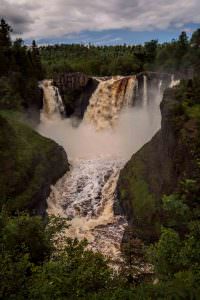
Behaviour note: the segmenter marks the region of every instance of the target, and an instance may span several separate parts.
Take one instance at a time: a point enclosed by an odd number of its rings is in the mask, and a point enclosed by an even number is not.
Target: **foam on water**
[[[144,81],[144,96],[141,100],[146,105],[133,106],[134,96],[138,94],[138,83],[135,76],[124,77],[120,76],[112,78],[99,79],[99,86],[92,96],[83,121],[75,128],[70,119],[62,119],[60,113],[62,109],[62,100],[57,89],[53,87],[51,81],[44,82],[42,86],[44,91],[44,108],[41,114],[41,123],[37,129],[43,135],[53,139],[65,148],[71,163],[71,169],[52,187],[52,191],[48,199],[48,214],[59,215],[69,220],[70,227],[65,232],[67,237],[82,239],[87,238],[90,248],[95,251],[99,251],[111,258],[117,263],[122,260],[120,248],[122,239],[127,222],[124,216],[114,214],[113,207],[117,201],[116,194],[116,186],[120,170],[133,154],[147,142],[159,128],[161,119],[159,108],[161,97],[161,81],[153,99],[148,99],[147,77]]]
[[[116,260],[120,260],[121,258],[120,246],[124,230],[127,225],[127,222],[124,216],[115,216],[113,210],[113,205],[116,200],[116,196],[115,191],[120,169],[121,169],[125,161],[111,158],[100,158],[91,160],[81,159],[73,160],[73,165],[70,172],[66,174],[63,178],[58,181],[56,185],[52,188],[52,192],[48,200],[48,214],[59,215],[63,217],[68,217],[70,226],[66,231],[67,237],[82,239],[87,238],[89,244],[89,248],[103,253]]]

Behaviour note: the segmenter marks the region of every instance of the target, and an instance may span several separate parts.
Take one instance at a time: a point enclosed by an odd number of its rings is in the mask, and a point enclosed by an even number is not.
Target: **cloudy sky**
[[[190,34],[195,29],[200,26],[200,0],[0,0],[0,16],[5,18],[13,27],[16,35],[21,34],[24,39],[28,41],[32,39],[36,39],[42,43],[77,42],[87,43],[104,44],[139,43],[152,39],[158,39],[161,41],[170,40],[177,37],[181,30],[185,30]]]

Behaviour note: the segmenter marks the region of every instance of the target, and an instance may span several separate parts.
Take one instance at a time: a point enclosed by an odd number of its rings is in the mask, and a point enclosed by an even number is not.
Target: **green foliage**
[[[163,207],[165,214],[165,219],[166,219],[165,223],[170,227],[178,229],[184,228],[186,225],[191,216],[190,217],[190,212],[189,208],[187,204],[183,202],[179,195],[172,194],[172,195],[167,196],[163,196]]]
[[[109,76],[114,75],[127,75],[139,73],[143,71],[151,71],[158,70],[171,73],[176,72],[181,72],[185,74],[188,72],[193,71],[198,74],[200,70],[200,50],[198,46],[199,44],[199,30],[197,30],[189,41],[186,32],[182,32],[177,40],[162,44],[158,44],[158,41],[154,40],[147,42],[143,45],[126,45],[108,46],[80,45],[76,44],[68,45],[63,44],[44,47],[40,47],[40,52],[43,64],[47,71],[48,77],[53,77],[54,73],[66,71],[66,72],[73,71],[83,72],[89,75]]]
[[[166,274],[165,266],[168,270],[167,277],[171,279],[162,281],[155,285],[150,284],[144,284],[136,286],[127,281],[124,277],[124,273],[119,276],[108,266],[108,262],[101,254],[90,251],[85,248],[87,245],[86,241],[79,242],[68,238],[62,238],[62,247],[58,247],[55,243],[57,236],[65,230],[67,226],[65,220],[56,218],[45,220],[39,217],[25,215],[9,216],[4,209],[0,214],[0,278],[1,282],[0,289],[0,299],[17,299],[21,300],[26,299],[69,299],[67,300],[83,299],[101,300],[164,299],[187,299],[191,296],[194,300],[199,291],[200,274],[198,266],[192,267],[188,270],[180,271],[173,277],[170,272],[177,266],[180,255],[176,250],[180,245],[180,241],[174,232],[167,230],[163,231],[163,237],[159,243],[159,247],[155,247],[160,256],[154,254],[154,258],[159,257],[159,261],[163,263],[163,254],[166,259],[163,266],[160,270]],[[191,263],[194,256],[187,261],[189,252],[194,243],[188,240],[187,246],[184,247],[185,251],[185,266]],[[196,252],[199,244],[195,246]],[[196,230],[194,236],[198,236]],[[154,264],[158,264],[157,259]]]
[[[175,101],[168,107],[173,121],[172,126],[176,140],[177,151],[173,148],[173,157],[174,172],[177,172],[178,182],[174,189],[174,193],[163,197],[162,203],[150,201],[154,205],[152,206],[145,203],[146,211],[151,216],[152,207],[155,208],[151,222],[147,223],[151,233],[155,230],[151,223],[156,223],[156,214],[160,215],[158,222],[162,227],[161,235],[156,243],[151,245],[147,252],[148,261],[153,264],[155,272],[155,277],[160,280],[154,285],[150,284],[144,284],[143,287],[145,297],[151,299],[199,299],[200,291],[199,287],[200,279],[200,246],[199,242],[200,234],[200,165],[200,118],[199,114],[200,82],[198,75],[192,80],[185,80],[173,91],[175,94]],[[131,211],[131,217],[133,221],[133,227],[134,233],[138,238],[138,231],[140,237],[145,238],[145,232],[150,236],[147,227],[143,227],[148,219],[143,212],[140,223],[138,223],[137,214],[141,212],[141,208],[143,204],[151,195],[150,189],[144,179],[150,177],[149,170],[144,165],[148,151],[152,151],[152,148],[145,146],[146,152],[141,151],[134,156],[121,173],[119,184],[119,194],[122,204],[125,205],[127,211]],[[125,250],[130,258],[130,262],[134,261],[131,256],[134,251],[134,243],[130,240]],[[179,42],[184,43],[187,49],[187,42],[183,35]],[[156,184],[154,188],[156,191]]]
[[[8,109],[15,109],[20,110],[20,104],[22,100],[20,95],[18,91],[14,88],[13,79],[11,75],[10,78],[6,77],[0,77],[0,102],[1,108]]]
[[[182,126],[185,121],[190,119],[194,120],[198,123],[200,124],[200,80],[198,76],[197,76],[190,80],[183,80],[176,90],[176,99],[177,99],[179,103],[176,107],[175,109],[176,123],[181,120],[179,127]]]
[[[15,253],[15,255],[21,255],[23,251],[28,253],[30,261],[38,264],[42,262],[46,258],[50,256],[52,245],[51,245],[49,232],[45,232],[46,228],[45,223],[41,221],[41,217],[30,217],[27,215],[21,215],[18,217],[9,217],[5,214],[2,213],[0,221],[1,229],[0,233],[1,235],[1,239],[3,243],[2,247],[9,253]]]
[[[180,262],[179,261],[179,254],[181,247],[181,242],[179,236],[176,232],[171,229],[164,229],[163,227],[161,236],[158,243],[155,245],[150,247],[148,251],[148,253],[150,260],[154,266],[155,268],[156,273],[162,278],[167,279],[171,277],[174,273],[178,271]]]
[[[87,295],[94,294],[104,290],[108,289],[111,282],[111,271],[107,266],[106,262],[100,254],[93,254],[93,252],[85,250],[85,246],[84,243],[78,243],[78,241],[74,241],[68,240],[68,241],[64,250],[57,258],[48,262],[41,267],[39,267],[34,270],[31,284],[31,299],[38,299],[42,294],[42,299],[51,299],[52,295],[58,299],[62,298],[63,296],[68,299],[81,298]]]
[[[34,41],[31,48],[29,49],[24,45],[22,40],[18,39],[13,42],[11,42],[10,36],[11,30],[10,26],[2,19],[0,23],[0,92],[0,109],[18,109],[27,108],[33,105],[37,105],[38,91],[38,80],[42,79],[44,75],[43,69],[41,64],[39,51]]]
[[[135,201],[133,205],[134,205],[135,217],[142,222],[143,222],[144,219],[146,221],[144,222],[151,223],[152,217],[155,214],[156,210],[156,205],[155,200],[153,195],[151,195],[148,189],[146,182],[141,180],[137,180],[139,181],[134,181],[134,185],[131,188],[133,192],[134,196],[133,195],[134,199],[137,199],[137,201]],[[148,210],[146,209],[148,206]]]
[[[146,69],[152,69],[153,67],[154,62],[155,64],[155,60],[157,53],[158,46],[158,42],[157,40],[153,40],[149,42],[146,42],[144,46],[145,57],[145,61]]]
[[[191,232],[185,241],[181,241],[178,235],[173,230],[163,229],[161,238],[157,245],[151,248],[149,252],[151,259],[154,263],[160,281],[154,285],[152,283],[137,285],[133,284],[126,280],[124,272],[118,275],[108,266],[108,262],[101,254],[86,250],[87,242],[85,241],[80,242],[63,237],[60,241],[62,246],[60,248],[54,241],[58,241],[57,237],[66,230],[67,225],[65,220],[57,218],[53,218],[48,220],[44,220],[40,217],[30,216],[23,214],[16,216],[10,216],[4,209],[0,214],[0,278],[1,282],[0,289],[0,299],[17,299],[21,300],[26,299],[66,299],[70,300],[81,299],[107,300],[158,299],[190,299],[198,299],[199,291],[200,275],[199,260],[200,256],[199,233],[199,223],[191,224]]]
[[[200,273],[200,244],[199,240],[200,234],[199,209],[199,186],[200,170],[198,164],[198,159],[196,162],[195,158],[198,153],[199,156],[199,151],[193,153],[194,167],[193,172],[193,178],[188,178],[180,181],[178,193],[163,197],[163,209],[165,213],[165,228],[163,228],[161,236],[158,242],[150,247],[148,251],[149,260],[153,263],[157,275],[161,280],[161,286],[164,286],[165,296],[172,292],[180,298],[186,299],[190,298],[197,299],[200,293],[199,287]],[[179,286],[180,293],[177,292]],[[165,290],[167,286],[168,291]]]
[[[26,287],[30,275],[31,269],[35,265],[40,265],[44,260],[49,259],[54,247],[52,240],[53,235],[51,228],[49,230],[48,227],[40,217],[31,217],[27,215],[21,215],[16,217],[12,217],[7,214],[5,210],[3,210],[0,215],[0,279],[1,283],[0,290],[0,299],[24,299],[27,292]]]
[[[102,76],[119,75],[128,75],[138,73],[143,71],[143,62],[140,58],[144,59],[145,55],[143,53],[144,49],[137,46],[105,46],[101,47],[99,46],[95,47],[90,45],[89,47],[82,45],[53,45],[55,46],[40,47],[40,52],[42,59],[44,65],[47,70],[48,77],[53,77],[54,73],[65,71],[83,72],[89,75],[98,75]]]
[[[170,279],[171,281],[175,278],[180,276],[181,273],[186,272],[190,272],[191,276],[199,275],[200,265],[200,252],[199,247],[200,225],[199,220],[195,222],[191,222],[189,226],[189,232],[184,239],[181,239],[178,233],[171,229],[163,228],[162,233],[160,239],[157,244],[151,246],[148,250],[148,255],[150,260],[154,265],[157,276],[165,281]]]
[[[55,247],[56,236],[66,227],[64,221],[59,219],[55,219],[44,222],[40,217],[31,217],[27,215],[21,215],[13,217],[8,215],[4,210],[0,215],[0,258],[0,277],[1,281],[0,292],[0,299],[61,299],[90,299],[96,295],[112,290],[115,286],[115,281],[113,278],[113,273],[108,266],[106,261],[101,254],[92,252],[85,249],[87,243],[84,241],[79,243],[77,240],[65,239],[62,240],[63,247],[59,248]]]
[[[151,241],[155,239],[159,235],[160,229],[160,224],[158,214],[160,208],[157,203],[155,196],[150,192],[149,188],[144,176],[144,166],[142,160],[138,160],[133,162],[129,161],[125,168],[121,176],[122,180],[119,180],[119,197],[122,204],[126,206],[126,210],[129,211],[129,215],[131,215],[131,219],[134,219],[134,223],[138,227],[133,229],[137,232],[138,237],[147,241]]]
[[[137,166],[135,166],[135,170],[137,170],[138,174],[138,178],[133,178],[134,174],[130,174],[129,171],[128,166],[125,173],[125,177],[127,185],[130,181],[132,183],[130,186],[130,190],[127,190],[127,188],[123,188],[119,190],[120,196],[122,199],[126,199],[127,196],[131,197],[133,206],[136,213],[135,217],[139,219],[143,217],[146,212],[146,211],[145,207],[147,203],[151,211],[151,207],[153,211],[154,204],[154,200],[151,196],[148,191],[148,188],[146,183],[142,178],[142,165],[139,165],[139,162]],[[136,202],[135,199],[139,199]]]
[[[52,169],[50,173],[54,177],[57,171],[61,175],[65,168],[64,165],[65,162],[63,157],[63,162],[59,164],[58,160],[61,158],[59,152],[56,153],[57,145],[52,141],[41,136],[34,131],[27,125],[23,121],[16,113],[11,113],[11,111],[5,111],[0,113],[0,163],[1,167],[0,182],[0,204],[6,204],[10,209],[15,211],[18,210],[26,209],[32,205],[37,201],[38,194],[41,188],[46,185],[46,183],[49,179],[49,171],[51,167]],[[59,171],[60,167],[63,171]]]

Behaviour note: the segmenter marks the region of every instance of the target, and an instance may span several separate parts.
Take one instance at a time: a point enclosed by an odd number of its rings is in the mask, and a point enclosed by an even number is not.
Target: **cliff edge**
[[[162,122],[160,131],[132,157],[121,172],[118,183],[118,193],[120,203],[125,213],[128,217],[130,223],[136,236],[148,242],[152,242],[159,237],[161,224],[163,224],[165,218],[165,214],[162,210],[162,196],[177,192],[180,188],[180,183],[187,178],[193,178],[199,172],[197,169],[197,155],[199,152],[199,146],[200,128],[199,124],[200,118],[200,98],[195,96],[191,85],[196,84],[191,81],[185,82],[179,87],[166,90],[161,105]]]
[[[17,112],[5,111],[0,113],[0,189],[0,196],[1,206],[4,205],[13,212],[25,210],[29,210],[33,213],[44,215],[47,206],[46,199],[50,192],[50,186],[56,182],[69,168],[67,156],[63,148],[51,140],[41,136],[33,130],[16,116]]]

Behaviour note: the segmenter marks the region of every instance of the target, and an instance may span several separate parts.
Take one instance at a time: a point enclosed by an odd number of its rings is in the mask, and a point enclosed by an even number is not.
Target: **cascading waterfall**
[[[81,239],[87,238],[89,242],[89,248],[101,252],[114,260],[114,265],[118,265],[122,260],[120,247],[127,221],[124,216],[114,216],[113,206],[117,200],[115,191],[120,170],[131,156],[135,152],[151,138],[160,126],[160,120],[159,103],[161,99],[161,81],[154,93],[156,100],[148,98],[147,77],[144,77],[144,87],[142,103],[146,106],[145,110],[141,105],[137,106],[135,99],[138,94],[138,82],[135,76],[118,76],[111,78],[96,78],[100,83],[91,98],[83,120],[77,128],[72,127],[70,119],[63,119],[59,117],[62,110],[62,100],[59,95],[59,90],[52,86],[52,81],[42,81],[42,86],[44,93],[44,101],[43,114],[48,118],[42,119],[38,131],[45,136],[52,138],[65,147],[71,164],[71,170],[52,187],[52,191],[48,199],[48,214],[58,215],[69,219],[69,228],[65,233],[68,237]],[[60,118],[56,118],[51,121],[52,115]]]
[[[123,77],[117,76],[107,80],[101,79],[97,89],[92,96],[88,107],[84,117],[84,120],[90,123],[93,123],[97,129],[103,129],[113,127],[116,123],[119,117],[120,112],[122,108],[126,105],[133,105],[134,91],[136,84],[136,76],[127,77]]]
[[[175,80],[175,78],[174,74],[172,75],[171,76],[171,82],[169,87],[172,88],[180,84],[180,80]]]
[[[160,104],[163,91],[162,88],[163,90],[163,80],[159,80],[158,83],[158,93],[156,97],[156,101],[159,107],[159,103]]]
[[[138,80],[136,80],[135,89],[135,97],[136,99],[139,95],[139,87]]]
[[[162,93],[162,89],[161,91],[163,82],[162,80],[159,80],[158,89],[160,95]]]
[[[59,117],[65,113],[65,110],[62,99],[59,92],[58,88],[53,85],[53,81],[51,80],[45,80],[41,82],[39,86],[42,88],[43,92],[43,107],[42,116],[43,118],[45,114],[45,117],[51,118],[54,116],[55,116]]]
[[[113,210],[113,205],[116,196],[115,193],[116,185],[120,169],[123,165],[122,161],[109,158],[105,159],[97,158],[96,159],[88,160],[78,159],[74,161],[71,171],[64,176],[52,189],[52,192],[48,200],[48,214],[59,215],[63,217],[68,217],[70,226],[66,231],[66,236],[73,238],[77,238],[80,240],[86,238],[90,245],[87,247],[95,251],[99,251],[111,258],[115,264],[119,264],[121,260],[120,246],[124,230],[127,225],[126,217],[120,216],[115,216]]]
[[[143,77],[143,104],[146,108],[148,104],[148,94],[147,81],[147,77],[145,74]]]

